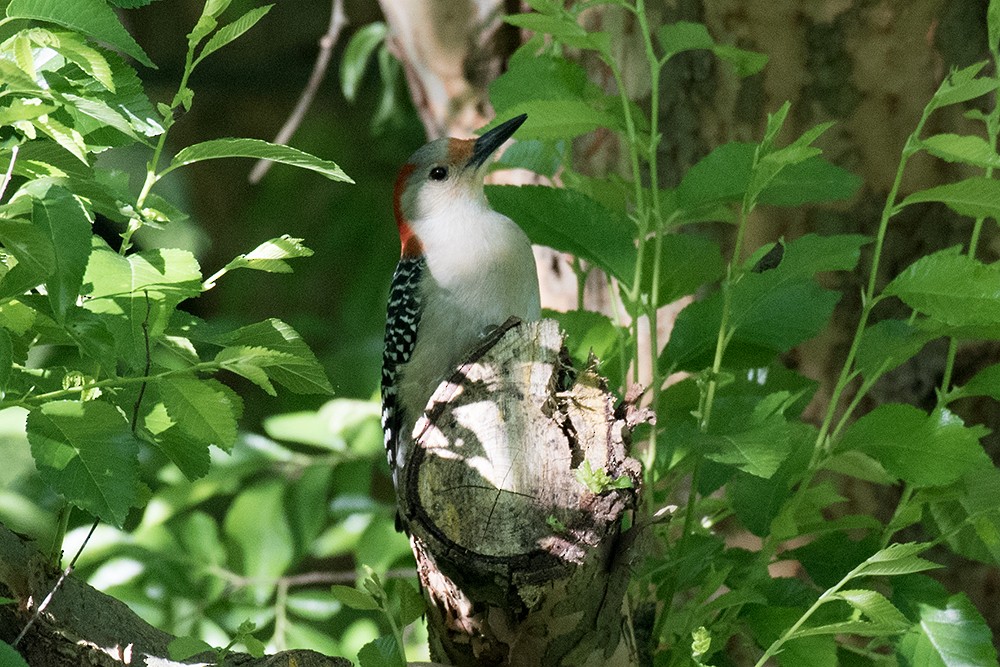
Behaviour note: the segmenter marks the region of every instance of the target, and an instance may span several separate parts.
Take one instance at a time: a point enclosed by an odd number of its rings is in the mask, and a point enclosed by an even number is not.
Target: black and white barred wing
[[[420,318],[420,278],[426,266],[423,257],[403,257],[399,262],[393,277],[387,310],[387,317],[384,346],[381,385],[382,407],[382,425],[384,433],[384,442],[390,468],[395,482],[396,460],[401,427],[404,422],[404,416],[397,400],[397,374],[399,366],[408,362],[414,347]]]

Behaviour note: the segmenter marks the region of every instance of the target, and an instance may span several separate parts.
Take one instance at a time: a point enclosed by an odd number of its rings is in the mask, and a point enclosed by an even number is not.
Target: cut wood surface
[[[402,472],[399,494],[401,514],[410,531],[422,583],[428,597],[432,658],[458,665],[628,665],[637,662],[623,604],[629,573],[621,526],[634,505],[641,473],[639,463],[627,455],[631,427],[643,416],[632,406],[618,403],[592,369],[574,370],[565,352],[557,322],[547,320],[529,323],[507,322],[432,396],[426,415],[415,426],[416,445]],[[606,485],[588,488],[578,473],[589,464],[589,469],[607,474]]]

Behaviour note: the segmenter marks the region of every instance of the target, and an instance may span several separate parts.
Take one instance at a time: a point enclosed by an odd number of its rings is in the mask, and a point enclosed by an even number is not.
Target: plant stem
[[[0,199],[1,201],[12,176],[15,163],[20,147],[16,145],[11,148],[11,155],[7,170],[0,185]]]
[[[139,384],[166,378],[177,376],[187,375],[193,372],[220,370],[221,365],[213,361],[197,363],[185,369],[177,369],[155,374],[136,377],[110,378],[77,387],[72,387],[37,395],[31,398],[31,404],[60,399],[96,389],[101,389],[111,387],[122,387],[135,384]]]

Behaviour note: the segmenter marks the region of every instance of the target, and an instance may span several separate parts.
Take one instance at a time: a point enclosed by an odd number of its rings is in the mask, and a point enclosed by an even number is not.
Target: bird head
[[[399,230],[403,254],[420,254],[419,242],[412,225],[446,214],[458,201],[480,201],[484,198],[483,183],[488,159],[524,122],[528,116],[522,114],[503,123],[475,139],[442,138],[429,142],[416,151],[403,166],[398,174],[394,191],[394,213]]]

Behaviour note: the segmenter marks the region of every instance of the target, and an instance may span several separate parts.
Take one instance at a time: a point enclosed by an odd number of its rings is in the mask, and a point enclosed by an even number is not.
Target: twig
[[[19,150],[19,145],[12,146],[10,161],[6,172],[0,185],[0,198],[1,200],[12,175],[14,166]]]
[[[330,19],[327,31],[319,40],[319,52],[306,87],[303,91],[296,106],[275,138],[274,143],[285,144],[290,140],[304,118],[326,74],[334,47],[343,28],[348,23],[343,7],[343,0],[333,0]],[[259,160],[254,166],[248,178],[250,183],[256,184],[266,175],[272,163],[267,160]]]
[[[36,610],[32,617],[14,640],[11,646],[16,647],[27,632],[37,620],[67,577],[71,574],[75,567],[77,561],[99,523],[100,519],[95,519],[86,537],[80,546],[70,564],[63,571],[53,587]]]

